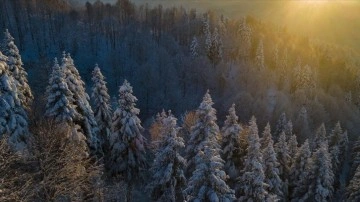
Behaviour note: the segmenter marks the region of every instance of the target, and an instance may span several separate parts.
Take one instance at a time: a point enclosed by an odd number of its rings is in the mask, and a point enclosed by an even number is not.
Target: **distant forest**
[[[111,200],[113,190],[120,189],[121,184],[112,183],[119,177],[127,182],[125,197],[128,201],[135,195],[138,201],[150,199],[169,201],[179,201],[179,196],[196,201],[195,193],[201,180],[194,173],[201,175],[201,166],[195,165],[198,161],[212,168],[205,172],[216,172],[215,181],[226,190],[215,190],[200,200],[230,201],[236,198],[245,201],[247,197],[259,195],[259,200],[275,201],[306,200],[324,201],[332,199],[356,199],[345,190],[356,189],[355,182],[348,187],[351,178],[358,180],[359,148],[360,142],[354,144],[360,132],[360,62],[358,53],[345,48],[317,41],[288,32],[285,27],[264,22],[246,14],[242,19],[231,19],[213,11],[201,13],[194,9],[187,10],[181,7],[172,7],[137,5],[127,0],[118,0],[116,4],[105,4],[99,1],[75,8],[61,0],[0,0],[0,30],[6,32],[0,50],[1,96],[5,97],[0,103],[4,119],[0,119],[0,137],[9,138],[11,143],[22,142],[27,144],[8,147],[3,139],[0,145],[4,160],[15,149],[35,154],[35,160],[19,160],[16,155],[11,163],[2,165],[1,169],[19,168],[29,183],[39,180],[40,176],[33,177],[30,173],[47,172],[54,168],[43,168],[42,164],[47,162],[46,151],[55,156],[60,152],[63,165],[73,155],[87,170],[89,175],[79,175],[87,184],[74,184],[83,195],[71,195],[65,189],[58,193],[49,185],[47,192],[53,196],[31,195],[30,199],[63,201],[75,199],[88,200]],[[179,170],[185,170],[175,178],[185,183],[189,179],[187,188],[179,192],[182,188],[176,187],[168,193],[164,191],[151,173],[156,172],[156,166],[145,172],[145,168],[162,159],[159,154],[175,160]],[[253,192],[247,187],[238,187],[237,179],[250,183],[255,177],[245,172],[259,169],[253,162],[263,163],[264,170],[258,170],[260,176],[267,177],[265,167],[279,176],[272,179],[281,184],[268,189],[269,183]],[[309,181],[300,181],[305,177],[296,170],[301,169],[315,180],[323,165],[330,171],[324,174],[328,193],[318,196],[304,188]],[[134,174],[143,173],[150,184],[150,196],[141,192],[140,184],[131,183]],[[57,141],[66,142],[69,135],[77,144],[59,144],[46,140],[51,132],[57,133]],[[121,155],[126,141],[134,154],[123,165]],[[175,153],[161,154],[160,148],[170,146]],[[68,172],[81,173],[74,164],[70,164]],[[312,159],[306,168],[299,162],[304,158]],[[298,178],[300,185],[291,183],[291,173]],[[12,129],[14,121],[27,129]],[[25,195],[21,191],[11,199],[18,200]],[[33,134],[33,140],[24,140],[27,133]],[[3,172],[0,181],[11,175]],[[270,166],[263,162],[263,156],[268,158]],[[18,64],[20,73],[13,70]],[[274,172],[271,166],[280,168]],[[7,190],[0,185],[0,200],[2,189]],[[226,174],[219,172],[224,167]],[[67,127],[58,126],[65,123]]]

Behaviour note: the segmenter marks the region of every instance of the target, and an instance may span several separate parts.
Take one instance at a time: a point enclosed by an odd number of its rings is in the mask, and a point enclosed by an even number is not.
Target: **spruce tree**
[[[278,139],[281,133],[281,132],[285,132],[286,130],[287,121],[286,114],[283,112],[280,116],[277,122],[275,127],[274,136],[276,140]]]
[[[110,134],[112,113],[110,103],[110,97],[108,93],[108,88],[107,90],[105,79],[101,72],[97,64],[92,73],[92,78],[93,84],[91,97],[92,97],[94,105],[93,110],[94,108],[94,114],[99,130],[99,140],[103,150],[106,154],[109,147],[109,142],[108,142]]]
[[[298,138],[299,142],[301,142],[305,141],[305,139],[309,138],[310,132],[311,134],[310,126],[310,122],[307,111],[305,107],[302,107],[296,120],[295,125],[295,133],[298,134]]]
[[[239,186],[240,196],[239,201],[263,201],[267,200],[270,196],[266,190],[268,186],[265,182],[265,178],[263,164],[263,157],[260,149],[260,145],[258,133],[258,129],[255,117],[252,117],[249,123],[248,145],[248,150],[247,154],[245,158],[244,167],[243,173],[238,182]]]
[[[10,146],[13,151],[16,151],[26,155],[28,154],[28,144],[31,138],[28,128],[28,118],[25,110],[21,104],[21,101],[18,96],[18,91],[15,79],[10,75],[9,67],[6,62],[9,59],[0,52],[0,97],[3,110],[5,113],[0,114],[0,118],[1,122],[0,127],[5,127],[0,129],[2,131],[5,133],[1,134],[0,133],[0,137],[6,134],[9,136],[8,141]]]
[[[328,150],[328,145],[327,141],[323,141],[317,149],[312,156],[312,161],[308,164],[310,172],[306,172],[307,174],[308,189],[306,194],[303,197],[303,199],[313,201],[325,202],[330,200],[333,195],[333,191],[334,175],[332,169],[331,159],[330,154]]]
[[[239,175],[239,171],[238,169],[241,163],[240,150],[240,134],[242,130],[241,126],[238,122],[238,116],[236,115],[235,104],[233,104],[229,110],[229,115],[227,115],[225,123],[221,131],[222,139],[221,137],[222,143],[221,147],[222,149],[222,157],[225,161],[225,169],[226,173],[230,176],[229,182],[234,182]],[[229,183],[230,185],[233,183]]]
[[[190,138],[187,144],[186,151],[186,158],[188,162],[187,169],[187,174],[191,174],[195,169],[196,160],[196,156],[200,151],[204,149],[204,145],[207,139],[211,140],[215,148],[221,148],[219,144],[216,140],[219,134],[219,128],[216,122],[217,118],[216,117],[216,110],[211,106],[214,104],[208,90],[203,98],[203,100],[196,112],[197,119],[195,125],[191,129]]]
[[[249,56],[251,51],[252,43],[252,31],[250,27],[248,25],[246,21],[246,18],[243,18],[240,23],[238,32],[240,39],[240,45],[239,56],[245,59],[246,60]]]
[[[326,132],[325,125],[322,123],[319,128],[318,128],[312,141],[311,148],[312,152],[313,151],[317,150],[324,141],[326,141]]]
[[[118,102],[119,106],[116,110],[113,115],[111,128],[112,132],[110,138],[110,155],[108,164],[108,168],[112,176],[123,176],[127,184],[127,201],[132,201],[132,191],[134,182],[139,176],[141,169],[146,167],[145,139],[142,134],[143,130],[140,119],[138,117],[140,110],[136,108],[136,104],[137,98],[132,94],[133,92],[132,88],[129,82],[125,80],[122,86],[120,86],[119,93],[119,98]]]
[[[284,197],[287,197],[288,195],[288,181],[290,162],[291,158],[289,155],[289,149],[286,140],[286,136],[284,132],[283,131],[280,135],[278,142],[275,145],[275,150],[277,154],[277,158],[280,165],[279,168],[280,177],[283,182],[283,191]]]
[[[276,198],[280,199],[284,199],[283,192],[283,183],[279,176],[280,175],[279,168],[280,165],[277,159],[275,151],[273,145],[273,141],[271,137],[271,134],[270,132],[268,136],[270,137],[266,147],[262,150],[263,156],[265,180],[265,183],[269,185],[268,190],[269,194],[276,196]],[[266,128],[265,131],[267,130]]]
[[[186,161],[180,154],[180,150],[185,146],[183,138],[178,137],[178,132],[177,121],[170,111],[168,116],[161,120],[162,122],[161,132],[163,139],[160,140],[160,144],[158,149],[156,152],[154,161],[150,170],[152,174],[151,182],[149,186],[152,199],[156,201],[172,202],[179,201],[183,201],[182,191],[185,187],[186,183],[186,179],[184,174],[184,170],[186,166]]]
[[[207,15],[205,15],[203,19],[203,31],[205,38],[205,48],[206,52],[209,52],[211,44],[212,38],[211,32],[210,29],[210,22]]]
[[[101,147],[98,135],[99,131],[93,112],[89,103],[89,97],[85,89],[85,84],[82,80],[80,75],[74,64],[73,60],[69,53],[67,56],[63,53],[62,63],[61,67],[65,74],[65,80],[69,89],[73,95],[73,101],[77,111],[81,116],[74,120],[74,123],[80,126],[87,139],[88,146],[93,154],[101,155],[102,151],[101,152]]]
[[[194,58],[198,57],[199,53],[198,54],[198,49],[199,47],[197,38],[194,36],[191,43],[190,48],[190,54],[192,58]]]
[[[330,134],[328,138],[329,144],[329,150],[331,154],[332,162],[334,173],[339,174],[339,172],[342,166],[343,162],[344,159],[348,149],[348,140],[347,133],[342,131],[341,125],[338,121]]]
[[[14,78],[16,87],[18,90],[18,97],[21,103],[22,107],[29,110],[33,100],[33,96],[29,84],[28,86],[27,74],[23,66],[23,62],[22,61],[21,56],[17,47],[15,44],[14,39],[11,35],[7,29],[6,28],[3,44],[4,53],[8,58],[7,62],[9,67],[9,76],[11,76]]]
[[[65,80],[65,75],[63,71],[60,67],[56,58],[55,57],[54,64],[50,77],[48,86],[46,90],[47,100],[45,116],[53,118],[57,123],[70,123],[77,119],[81,115],[77,113],[75,107],[76,107],[73,103],[73,93],[69,90]]]
[[[360,166],[358,166],[355,172],[355,174],[350,181],[348,186],[347,189],[346,195],[347,201],[360,201]]]
[[[222,42],[217,28],[215,28],[211,41],[209,49],[207,53],[207,55],[209,59],[212,63],[213,65],[217,65],[222,59]]]
[[[289,140],[288,143],[289,154],[290,158],[290,163],[289,165],[290,167],[298,151],[298,145],[297,138],[295,134],[293,134]]]
[[[262,38],[259,42],[256,53],[255,63],[259,71],[260,70],[264,70],[265,68],[264,50],[263,44],[263,41]]]
[[[213,143],[215,137],[209,137],[204,140],[203,145],[203,149],[199,150],[197,155],[195,156],[196,162],[196,168],[188,182],[188,187],[183,191],[187,196],[187,201],[191,201],[196,202],[200,201],[219,202],[229,202],[235,200],[234,192],[225,182],[228,177],[223,169],[223,164],[224,162],[221,158],[219,154],[219,149]]]
[[[269,123],[266,124],[268,125],[266,125],[264,130],[262,134],[262,137],[260,138],[261,150],[263,151],[268,145],[271,140],[272,142],[271,128]]]
[[[349,175],[350,177],[354,175],[357,168],[359,167],[360,163],[360,137],[358,137],[358,138],[353,144],[351,153],[351,157],[352,163],[350,171],[350,175]]]
[[[291,199],[298,200],[298,198],[305,194],[307,190],[307,185],[306,183],[307,175],[306,171],[308,167],[309,160],[311,156],[311,153],[308,140],[306,140],[301,146],[298,151],[294,157],[292,165],[290,169],[289,182],[289,187],[291,194]]]

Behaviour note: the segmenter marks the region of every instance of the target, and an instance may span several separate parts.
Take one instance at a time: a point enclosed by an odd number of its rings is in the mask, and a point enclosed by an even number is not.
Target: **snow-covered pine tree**
[[[285,127],[285,131],[284,131],[286,135],[287,139],[288,142],[291,138],[293,134],[293,125],[291,120],[288,120],[288,121]]]
[[[80,75],[74,64],[73,60],[69,53],[66,57],[65,51],[63,54],[62,63],[61,67],[65,74],[65,80],[69,89],[73,95],[73,101],[77,111],[81,116],[74,120],[74,123],[80,126],[87,139],[87,142],[91,152],[93,154],[101,155],[102,151],[101,152],[101,147],[98,135],[99,133],[99,129],[96,122],[93,112],[89,103],[89,97],[85,89],[85,84],[82,80]]]
[[[29,85],[28,86],[27,74],[23,66],[23,63],[18,49],[16,45],[15,44],[14,39],[11,35],[7,29],[6,28],[3,44],[4,53],[8,58],[7,62],[9,67],[9,76],[11,76],[15,79],[15,83],[18,90],[17,91],[18,96],[21,103],[22,107],[28,110],[29,110],[33,100],[33,95]]]
[[[262,137],[260,138],[261,150],[262,151],[267,147],[270,141],[272,141],[271,128],[269,123],[266,124],[268,125],[266,125],[264,130],[262,134]]]
[[[0,137],[6,133],[9,137],[8,141],[10,146],[12,150],[19,152],[25,155],[28,153],[28,143],[31,138],[30,134],[28,130],[28,118],[25,110],[21,104],[21,102],[18,96],[18,92],[15,79],[10,75],[9,67],[6,62],[9,59],[0,52],[0,94],[1,104],[5,113],[0,113],[0,118],[1,122],[0,127],[5,127],[0,129],[0,131],[5,132],[2,134],[0,134]]]
[[[334,176],[332,169],[331,159],[330,154],[328,150],[328,144],[326,140],[320,144],[320,145],[311,157],[312,159],[308,165],[309,167],[308,171],[306,171],[307,177],[307,184],[308,189],[306,194],[302,198],[302,200],[307,201],[312,201],[325,202],[329,201],[332,197],[334,189],[333,190]]]
[[[219,144],[216,140],[219,134],[219,128],[216,122],[217,118],[216,117],[216,110],[211,106],[214,104],[208,90],[203,98],[203,100],[196,112],[197,119],[195,125],[191,128],[190,137],[186,147],[186,158],[188,162],[187,169],[187,174],[190,175],[195,169],[195,157],[199,152],[199,151],[204,149],[204,145],[207,139],[211,140],[214,147],[221,148]]]
[[[324,123],[322,123],[319,128],[318,128],[312,141],[311,148],[312,151],[316,151],[325,140],[326,142],[326,131]]]
[[[359,167],[360,163],[360,135],[357,140],[353,143],[351,154],[351,159],[352,163],[349,176],[352,177],[355,173],[356,169]]]
[[[290,163],[291,158],[289,155],[289,150],[288,145],[286,141],[286,137],[285,132],[281,132],[279,138],[278,142],[275,145],[275,150],[277,154],[277,158],[280,165],[279,168],[280,177],[283,182],[283,192],[285,199],[288,195],[288,181],[290,165],[291,161]]]
[[[306,173],[308,166],[309,160],[311,156],[311,153],[308,140],[305,140],[305,141],[301,146],[295,156],[292,165],[290,169],[289,182],[289,188],[291,195],[291,201],[297,201],[300,197],[306,193],[307,189],[307,173]]]
[[[249,143],[248,150],[244,164],[244,170],[242,171],[242,175],[239,179],[238,183],[239,187],[239,191],[240,201],[263,201],[267,200],[270,196],[266,190],[268,186],[265,182],[265,178],[263,166],[263,157],[260,148],[260,143],[258,133],[258,129],[255,117],[252,117],[249,123],[249,127],[248,142]]]
[[[347,201],[360,201],[360,166],[358,166],[355,172],[355,174],[350,181],[348,186],[347,189],[346,195]]]
[[[305,107],[303,106],[300,111],[295,123],[295,133],[298,134],[298,138],[299,142],[305,141],[305,139],[309,138],[309,134],[311,133],[309,122],[310,123],[307,111]]]
[[[86,138],[82,132],[79,125],[77,125],[73,122],[81,115],[76,111],[73,99],[73,93],[69,90],[65,80],[65,75],[63,71],[60,67],[56,58],[55,58],[47,89],[46,90],[47,101],[45,114],[48,118],[52,118],[56,123],[61,124],[66,124],[65,128],[68,126],[71,131],[69,139],[72,140],[72,144],[76,144],[78,148],[79,147],[83,147],[78,151],[83,151],[83,157],[88,157],[88,149],[86,143]]]
[[[215,28],[211,41],[211,43],[209,49],[207,53],[207,55],[209,59],[212,63],[213,65],[217,65],[222,59],[222,41],[218,32],[218,30],[219,29]]]
[[[252,45],[251,40],[252,42],[252,31],[251,29],[247,24],[245,16],[241,21],[238,32],[239,34],[240,39],[240,43],[239,56],[245,59],[245,61],[249,57]]]
[[[160,133],[162,133],[163,138],[160,141],[158,150],[156,152],[154,161],[150,170],[152,174],[152,178],[151,182],[148,187],[149,187],[152,199],[156,201],[172,202],[179,201],[183,201],[182,191],[185,187],[186,183],[186,179],[184,174],[184,170],[186,166],[186,161],[180,154],[180,149],[184,147],[184,142],[183,138],[177,136],[179,128],[177,126],[177,119],[169,111],[169,115],[162,120],[162,125]]]
[[[113,115],[111,128],[112,132],[109,139],[110,143],[110,155],[108,164],[108,168],[112,176],[123,176],[128,184],[126,201],[131,201],[134,182],[139,176],[140,170],[146,167],[145,139],[142,134],[143,130],[140,119],[137,117],[140,111],[136,106],[137,98],[132,94],[133,92],[132,88],[129,82],[126,79],[121,87],[120,85],[119,94],[119,98],[118,102],[119,106],[116,110]]]
[[[188,182],[188,185],[184,192],[187,196],[187,201],[196,202],[204,201],[215,202],[230,202],[235,200],[234,192],[225,182],[228,177],[223,169],[223,164],[224,162],[221,158],[219,154],[219,149],[213,143],[216,137],[209,137],[204,140],[203,145],[203,149],[199,150],[197,155],[195,157],[196,168]]]
[[[71,123],[75,120],[81,115],[77,113],[75,107],[76,107],[73,103],[73,93],[69,90],[65,80],[65,75],[60,67],[56,58],[55,57],[54,64],[50,77],[48,86],[46,90],[47,100],[45,116],[52,118],[59,123]]]
[[[262,150],[263,156],[263,162],[265,178],[265,183],[269,185],[267,189],[269,193],[270,194],[276,196],[277,199],[284,199],[283,192],[283,185],[282,181],[279,176],[279,167],[280,165],[277,159],[275,151],[273,146],[273,142],[270,131],[266,133],[268,133],[269,141],[267,142],[267,146]],[[269,123],[264,132],[270,129]]]
[[[103,152],[107,153],[109,146],[109,137],[111,132],[111,128],[112,114],[110,103],[110,97],[108,93],[108,90],[106,86],[105,78],[102,74],[100,69],[97,64],[96,65],[92,73],[92,78],[93,84],[91,98],[93,99],[94,109],[94,114],[99,130],[99,140],[101,144]]]
[[[203,19],[203,31],[205,38],[205,49],[207,53],[210,49],[212,38],[212,37],[210,29],[210,23],[209,18],[206,14]]]
[[[293,134],[289,140],[288,142],[289,156],[291,157],[290,159],[290,163],[289,165],[290,167],[298,151],[298,145],[297,138],[295,134]]]
[[[283,112],[280,116],[276,124],[274,134],[273,132],[273,136],[274,136],[276,140],[278,139],[281,133],[281,132],[285,132],[286,131],[287,119],[286,114]]]
[[[264,40],[260,39],[257,49],[256,53],[255,62],[256,65],[258,69],[259,70],[261,71],[265,69],[265,66],[264,51],[263,41]]]
[[[192,58],[194,58],[198,57],[199,54],[198,51],[199,46],[198,41],[196,37],[197,36],[194,36],[191,43],[190,48],[190,54]]]
[[[346,131],[345,133],[344,133],[339,122],[337,122],[329,137],[328,138],[329,146],[329,150],[332,158],[332,162],[334,173],[338,174],[344,159],[348,149],[348,139]]]
[[[235,182],[235,181],[239,175],[239,168],[241,163],[240,150],[240,134],[242,129],[238,121],[238,116],[236,115],[235,104],[233,104],[229,110],[229,114],[226,118],[225,123],[221,131],[222,139],[221,137],[222,145],[221,143],[222,153],[222,157],[225,161],[225,172],[230,176],[228,183],[231,187]]]
[[[280,61],[279,63],[280,67],[279,72],[279,87],[284,90],[289,90],[290,86],[290,82],[288,72],[288,52],[286,47],[285,47]]]

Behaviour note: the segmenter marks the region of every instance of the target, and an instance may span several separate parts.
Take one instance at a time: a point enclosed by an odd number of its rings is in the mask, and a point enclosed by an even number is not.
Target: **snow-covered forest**
[[[0,173],[0,201],[235,201],[360,201],[360,57],[355,51],[288,32],[285,26],[264,22],[251,16],[234,19],[212,11],[202,13],[194,9],[187,10],[181,7],[136,5],[127,0],[118,0],[116,4],[87,3],[82,7],[74,7],[62,0],[0,0]]]

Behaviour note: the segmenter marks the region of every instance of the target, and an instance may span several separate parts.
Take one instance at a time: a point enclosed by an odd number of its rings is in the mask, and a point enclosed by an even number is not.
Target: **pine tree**
[[[279,77],[279,87],[280,87],[285,90],[289,90],[290,84],[289,85],[288,66],[288,51],[286,47],[283,52],[282,57],[279,63],[280,67]]]
[[[343,162],[343,160],[348,149],[348,140],[347,133],[342,131],[342,130],[341,126],[339,122],[337,122],[329,137],[328,136],[329,146],[329,150],[331,154],[332,158],[334,173],[338,173]]]
[[[240,187],[240,196],[239,201],[264,201],[270,196],[266,190],[268,186],[265,182],[265,178],[264,171],[262,163],[263,163],[262,154],[260,149],[260,145],[257,126],[255,117],[252,117],[249,123],[249,127],[248,144],[249,142],[248,151],[244,164],[244,170],[241,172],[243,173],[238,182]]]
[[[198,52],[198,48],[199,44],[198,46],[198,41],[196,37],[194,36],[190,46],[190,54],[192,58],[194,58],[198,57],[199,53]]]
[[[354,175],[357,168],[359,167],[360,163],[360,137],[358,137],[358,138],[355,142],[352,147],[351,156],[352,163],[350,171],[350,175],[349,175],[350,177]]]
[[[63,53],[62,63],[61,67],[65,74],[65,80],[67,85],[69,89],[73,95],[73,101],[77,111],[81,116],[74,120],[74,123],[80,126],[87,139],[87,142],[92,154],[100,155],[102,153],[99,139],[98,135],[99,131],[93,112],[89,103],[89,97],[85,89],[85,84],[82,80],[80,75],[74,64],[73,60],[69,54],[67,56]]]
[[[119,106],[113,114],[112,123],[112,133],[110,137],[110,155],[108,165],[110,172],[113,176],[117,176],[122,175],[125,179],[128,185],[126,201],[131,201],[132,192],[134,180],[139,176],[140,170],[146,167],[145,146],[145,139],[142,134],[143,130],[140,119],[138,117],[140,110],[136,108],[136,104],[137,98],[132,94],[133,92],[132,88],[129,82],[125,80],[122,86],[120,86],[119,93],[119,98],[118,102]]]
[[[324,141],[326,141],[326,132],[325,125],[322,123],[319,128],[318,128],[312,141],[311,148],[312,152],[313,151],[317,150]]]
[[[229,115],[227,115],[225,123],[221,131],[222,139],[222,157],[225,161],[225,172],[230,176],[229,182],[235,180],[239,175],[239,171],[238,169],[241,163],[240,150],[240,134],[242,130],[241,126],[238,122],[238,116],[236,115],[235,104],[233,104],[229,110]]]
[[[301,146],[295,156],[291,167],[290,170],[289,180],[290,184],[291,198],[297,201],[301,196],[305,194],[307,190],[307,186],[306,182],[307,178],[307,173],[306,173],[308,166],[309,160],[311,156],[311,153],[308,140],[306,140]]]
[[[111,126],[111,121],[112,115],[110,103],[110,97],[108,93],[108,88],[107,90],[105,79],[101,72],[97,64],[92,73],[92,77],[93,85],[91,97],[92,97],[94,105],[94,113],[95,119],[99,128],[99,137],[104,153],[109,147],[109,142],[108,142],[111,131],[110,132]]]
[[[291,158],[289,155],[289,149],[286,140],[286,136],[284,132],[283,131],[280,135],[278,142],[275,145],[275,150],[277,154],[277,158],[280,165],[279,168],[280,177],[283,182],[283,193],[286,198],[288,194],[288,182],[290,162]]]
[[[56,58],[55,58],[53,67],[52,72],[49,79],[49,83],[46,90],[47,100],[45,116],[49,117],[54,118],[55,121],[61,123],[71,123],[80,116],[77,112],[73,103],[73,96],[72,92],[68,88],[65,79],[65,74],[60,67]]]
[[[293,134],[289,140],[288,142],[289,156],[291,157],[290,162],[290,167],[298,151],[298,145],[297,138],[295,134]]]
[[[251,40],[252,42],[252,31],[250,27],[248,26],[246,22],[246,18],[243,18],[239,27],[238,33],[240,38],[240,48],[239,53],[240,57],[242,57],[246,59],[249,57],[252,45]]]
[[[220,148],[220,146],[216,140],[219,134],[219,128],[216,122],[217,118],[216,117],[216,110],[211,106],[214,104],[208,90],[203,98],[203,100],[196,112],[197,119],[195,125],[191,129],[190,138],[187,144],[186,151],[186,158],[188,162],[187,170],[187,174],[191,174],[195,168],[195,162],[196,156],[200,151],[204,149],[204,145],[207,139],[210,139],[215,148]]]
[[[286,135],[287,139],[287,141],[289,141],[293,135],[293,125],[291,120],[289,120],[285,126],[285,130],[284,131]]]
[[[265,65],[264,52],[263,42],[262,38],[259,42],[256,53],[255,63],[257,67],[260,71],[265,69]]]
[[[358,166],[353,177],[350,181],[349,185],[348,185],[346,194],[347,196],[347,201],[360,201],[360,166]]]
[[[206,52],[209,52],[211,44],[212,38],[210,28],[210,24],[207,14],[205,17],[204,15],[203,22],[203,31],[205,38],[205,48]]]
[[[271,128],[269,123],[266,124],[268,125],[266,125],[261,138],[260,139],[261,148],[262,152],[265,148],[267,148],[268,145],[271,140],[272,142]]]
[[[209,59],[212,63],[213,65],[217,65],[222,59],[222,42],[217,28],[215,28],[211,41],[209,49],[207,53],[207,55]]]
[[[175,117],[169,111],[169,115],[162,120],[162,127],[160,132],[164,138],[160,140],[160,144],[159,148],[156,152],[155,158],[152,166],[150,170],[152,174],[152,178],[151,182],[149,186],[152,199],[156,201],[172,202],[179,201],[183,201],[182,192],[183,189],[186,184],[186,179],[184,175],[184,170],[186,165],[186,161],[180,154],[180,149],[184,147],[184,140],[180,137],[177,136],[179,130],[176,123],[177,121]]]
[[[33,100],[33,96],[29,84],[28,86],[27,74],[23,66],[23,63],[18,49],[14,42],[14,38],[11,35],[7,29],[6,29],[5,33],[5,37],[3,43],[4,53],[8,58],[7,62],[9,67],[9,76],[12,76],[15,80],[16,87],[18,90],[18,96],[21,103],[22,107],[29,110]]]
[[[286,114],[283,112],[280,116],[276,124],[274,134],[275,139],[278,139],[281,133],[281,132],[285,132],[286,131],[287,119]]]
[[[298,134],[298,138],[299,142],[301,142],[305,140],[309,136],[310,132],[311,132],[309,123],[310,123],[307,111],[305,107],[302,107],[296,120],[295,125],[295,133]]]
[[[5,128],[0,128],[0,132],[1,131],[5,133],[0,134],[0,137],[6,134],[9,136],[8,141],[10,146],[13,151],[17,151],[27,156],[28,150],[28,144],[31,138],[30,134],[28,130],[28,118],[26,112],[21,104],[21,102],[18,96],[18,90],[16,84],[16,82],[10,74],[9,67],[6,62],[9,59],[0,52],[0,96],[2,111],[6,113],[0,114],[0,118],[1,122],[0,126]]]
[[[328,201],[332,198],[333,192],[334,175],[332,169],[331,159],[330,154],[328,151],[328,145],[327,141],[323,141],[317,149],[312,155],[312,159],[309,164],[309,168],[307,174],[308,189],[306,194],[302,197],[304,200],[324,202]]]
[[[282,181],[279,176],[280,175],[279,168],[280,165],[277,159],[275,151],[273,145],[273,141],[271,135],[271,133],[269,133],[268,137],[270,137],[266,147],[262,150],[263,156],[264,165],[265,183],[269,185],[268,190],[269,194],[276,196],[276,198],[281,199],[283,199],[283,185]],[[265,131],[267,130],[266,128]]]
[[[183,191],[187,196],[187,201],[197,202],[201,201],[218,202],[229,202],[235,200],[234,192],[225,182],[228,177],[223,169],[223,164],[224,162],[221,158],[219,154],[219,149],[213,143],[211,139],[215,139],[214,138],[207,138],[203,143],[203,149],[198,151],[198,153],[195,157],[196,168],[188,182],[188,187]]]

